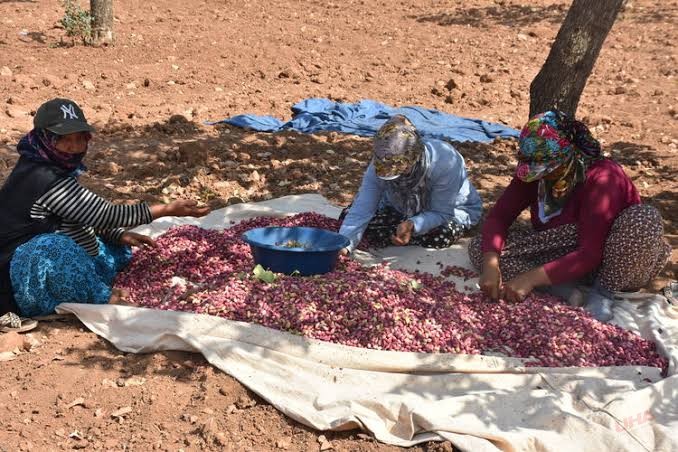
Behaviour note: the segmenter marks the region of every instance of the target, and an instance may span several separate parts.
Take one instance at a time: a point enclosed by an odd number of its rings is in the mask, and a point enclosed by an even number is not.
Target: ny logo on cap
[[[61,112],[62,110],[64,116],[62,117],[65,119],[79,119],[75,111],[75,108],[73,104],[69,104],[67,105],[61,105]]]

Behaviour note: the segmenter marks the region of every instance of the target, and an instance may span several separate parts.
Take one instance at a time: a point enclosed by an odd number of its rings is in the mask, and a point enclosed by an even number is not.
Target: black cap
[[[56,98],[42,104],[38,109],[34,117],[34,127],[48,130],[58,135],[65,135],[78,132],[95,132],[94,128],[88,124],[84,114],[80,107],[73,101],[66,99]]]

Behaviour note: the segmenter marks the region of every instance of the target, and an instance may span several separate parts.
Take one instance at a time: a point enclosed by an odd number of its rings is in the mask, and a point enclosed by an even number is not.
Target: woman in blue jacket
[[[463,158],[449,143],[434,139],[422,139],[414,126],[406,117],[399,115],[393,117],[381,127],[374,139],[373,159],[366,171],[360,188],[352,204],[342,212],[340,233],[350,238],[349,252],[354,250],[364,234],[372,247],[416,245],[433,248],[444,248],[453,244],[472,226],[478,223],[481,216],[482,202],[476,190],[468,179]]]

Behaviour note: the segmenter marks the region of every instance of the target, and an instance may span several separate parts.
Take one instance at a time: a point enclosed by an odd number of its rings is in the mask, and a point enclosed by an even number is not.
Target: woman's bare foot
[[[129,292],[123,289],[113,288],[111,296],[109,300],[109,304],[118,305],[129,306],[133,306],[135,305],[127,301],[127,299],[129,296]]]

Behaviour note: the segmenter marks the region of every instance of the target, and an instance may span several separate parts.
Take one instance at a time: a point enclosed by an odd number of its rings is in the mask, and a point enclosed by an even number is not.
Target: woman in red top
[[[474,265],[482,270],[480,281],[481,290],[494,299],[502,298],[508,301],[522,301],[534,288],[550,286],[551,293],[569,296],[580,279],[591,276],[595,283],[588,295],[586,307],[598,320],[607,321],[612,318],[613,291],[635,290],[645,285],[662,270],[670,256],[671,249],[663,238],[662,220],[656,208],[642,204],[637,190],[620,165],[602,156],[600,146],[583,123],[576,121],[559,111],[550,111],[533,117],[521,131],[517,169],[515,176],[485,220],[481,236],[473,240],[469,247],[469,254]],[[529,205],[533,230],[508,232],[517,216]]]

